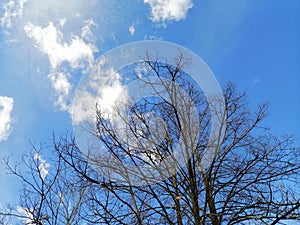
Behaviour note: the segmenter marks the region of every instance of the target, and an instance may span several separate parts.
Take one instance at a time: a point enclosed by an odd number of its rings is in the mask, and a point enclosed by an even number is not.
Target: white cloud
[[[73,122],[78,125],[79,123],[93,120],[95,116],[96,103],[98,105],[98,109],[102,111],[107,118],[111,117],[115,112],[115,106],[118,105],[118,102],[127,102],[128,94],[126,86],[122,84],[122,78],[120,74],[112,68],[103,69],[106,63],[104,59],[100,61],[90,69],[90,78],[88,82],[87,86],[79,90],[77,90],[76,97],[73,103]],[[96,95],[92,93],[98,93]]]
[[[96,41],[96,37],[94,35],[91,30],[91,27],[94,26],[98,27],[97,23],[95,23],[93,19],[89,19],[84,21],[85,23],[85,24],[81,29],[81,37],[85,40],[92,43]]]
[[[27,23],[24,28],[27,35],[35,41],[36,47],[38,47],[40,51],[48,56],[52,68],[56,68],[58,66],[63,62],[69,62],[72,68],[82,67],[82,63],[86,62],[91,63],[93,60],[93,54],[96,49],[91,45],[84,42],[79,36],[73,35],[71,42],[67,43],[62,41],[63,37],[63,33],[56,28],[51,21],[48,26],[44,28],[40,27],[31,23]]]
[[[34,160],[35,160],[39,161],[37,162],[40,163],[38,167],[40,174],[41,178],[44,180],[46,176],[47,176],[49,172],[49,169],[50,165],[45,161],[47,160],[44,160],[40,154],[36,153],[35,155],[34,153]]]
[[[59,24],[62,28],[64,26],[66,22],[66,18],[62,18],[59,20]]]
[[[24,4],[28,1],[26,0],[10,0],[5,4],[3,5],[4,13],[0,20],[0,23],[2,27],[11,28],[12,26],[12,20],[15,18],[21,18],[23,14],[23,12]]]
[[[114,111],[114,107],[119,104],[116,102],[127,102],[128,98],[127,86],[122,84],[122,77],[113,67],[107,66],[109,63],[104,57],[96,65],[91,68],[91,78],[89,82],[89,86],[98,94],[96,101],[102,111],[112,114]]]
[[[90,28],[98,25],[91,19],[85,21],[85,23],[81,30],[81,36],[72,35],[70,42],[63,42],[64,35],[51,21],[47,27],[41,27],[31,23],[27,23],[24,28],[27,35],[29,37],[34,41],[36,47],[44,54],[48,57],[51,67],[51,71],[48,77],[50,80],[57,97],[55,104],[57,106],[64,111],[69,111],[70,108],[68,103],[72,86],[70,82],[69,83],[70,74],[64,71],[72,71],[62,63],[67,62],[71,69],[75,69],[79,68],[84,70],[90,66],[94,61],[94,52],[98,51],[96,47],[92,43],[96,40]],[[58,24],[62,27],[66,23],[66,19],[62,18]]]
[[[91,92],[84,90],[79,90],[81,91],[77,91],[76,99],[73,103],[72,110],[72,119],[75,125],[76,125],[82,122],[90,121],[95,119],[95,110],[97,99],[96,101],[96,96],[94,96]]]
[[[0,141],[6,140],[10,134],[12,129],[11,124],[11,113],[13,109],[14,101],[14,100],[15,99],[4,96],[0,96]]]
[[[151,20],[154,22],[166,21],[171,20],[179,21],[180,20],[185,19],[187,13],[189,9],[191,9],[193,6],[192,0],[144,0],[144,3],[149,4],[151,9]]]
[[[133,24],[129,27],[129,31],[131,35],[134,35],[135,33],[135,25]]]
[[[48,76],[49,79],[51,80],[52,86],[53,87],[55,91],[57,96],[57,101],[56,99],[55,105],[60,107],[61,110],[65,111],[69,111],[69,108],[66,102],[70,93],[72,86],[69,81],[68,79],[69,75],[62,72],[54,71],[52,71]]]
[[[112,70],[108,72],[112,75],[111,76],[109,80],[105,85],[105,86],[101,91],[99,95],[99,98],[97,102],[99,105],[100,109],[111,114],[113,113],[115,109],[114,107],[119,104],[116,102],[127,102],[123,100],[126,99],[126,86],[122,85],[121,81],[121,77],[119,73],[118,73],[113,70]]]

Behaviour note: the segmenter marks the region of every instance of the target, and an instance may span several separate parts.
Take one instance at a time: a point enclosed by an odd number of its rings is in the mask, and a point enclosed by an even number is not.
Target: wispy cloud
[[[98,25],[93,19],[89,19],[84,21],[85,24],[84,25],[81,29],[81,35],[82,39],[90,43],[94,43],[96,40],[96,38],[93,33],[91,29],[91,27],[98,27]]]
[[[44,180],[46,176],[47,176],[49,172],[49,169],[50,165],[45,161],[47,160],[44,160],[40,154],[36,153],[35,155],[34,153],[34,160],[38,160],[37,161],[39,164],[38,168],[41,178]]]
[[[69,109],[67,103],[67,102],[72,86],[68,79],[70,75],[66,73],[58,72],[60,71],[53,70],[48,76],[56,93],[57,95],[57,99],[55,103],[55,105],[60,107],[63,111],[68,111]]]
[[[9,0],[8,2],[3,5],[4,13],[0,20],[1,27],[10,28],[12,27],[12,20],[15,18],[21,18],[23,14],[23,12],[24,4],[28,1],[26,0]]]
[[[6,140],[10,134],[12,129],[11,122],[12,122],[11,118],[11,114],[13,109],[14,104],[14,100],[15,99],[4,96],[0,96],[0,142]]]
[[[134,35],[135,33],[135,24],[133,24],[129,27],[129,31],[131,35]]]
[[[193,6],[192,0],[144,0],[144,4],[145,3],[150,5],[151,15],[150,17],[153,22],[161,22],[173,20],[178,21],[184,19],[186,17],[188,10],[192,8]]]

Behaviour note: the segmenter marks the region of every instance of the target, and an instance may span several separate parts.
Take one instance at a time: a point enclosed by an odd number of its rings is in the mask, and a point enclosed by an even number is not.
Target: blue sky
[[[168,1],[152,0],[113,1],[109,0],[74,0],[67,4],[62,0],[51,1],[25,0],[3,0],[0,5],[0,159],[13,153],[13,159],[20,160],[20,156],[30,149],[29,140],[35,143],[48,142],[53,131],[58,135],[73,129],[70,114],[70,105],[80,78],[99,56],[120,45],[135,41],[153,39],[169,41],[186,47],[200,56],[212,70],[222,86],[228,81],[235,83],[240,90],[247,89],[251,107],[265,100],[269,101],[269,116],[266,122],[275,134],[287,133],[295,135],[296,143],[300,144],[300,1],[296,0],[281,1],[277,0],[240,0],[175,0],[168,4]],[[15,190],[19,187],[13,177],[6,175],[0,164],[0,197],[2,204],[17,200]]]

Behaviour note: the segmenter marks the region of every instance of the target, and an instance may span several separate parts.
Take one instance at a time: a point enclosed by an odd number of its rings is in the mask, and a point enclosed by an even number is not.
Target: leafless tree
[[[142,99],[139,103],[118,105],[115,111],[119,121],[113,123],[107,116],[107,112],[101,110],[101,106],[96,106],[96,120],[88,128],[90,134],[103,146],[109,155],[114,157],[114,162],[93,151],[82,152],[74,138],[62,137],[53,141],[58,160],[51,162],[52,172],[43,179],[39,161],[33,160],[33,164],[28,164],[32,178],[28,180],[7,162],[8,170],[22,179],[25,185],[21,201],[22,207],[29,210],[32,224],[38,224],[42,221],[46,224],[79,224],[83,222],[89,224],[192,224],[200,225],[209,224],[217,225],[226,224],[281,224],[286,220],[300,220],[300,192],[299,188],[300,168],[300,149],[295,146],[293,137],[284,135],[277,138],[263,123],[266,116],[267,104],[260,104],[256,110],[251,110],[245,93],[238,92],[232,83],[227,84],[223,89],[222,99],[207,99],[199,86],[185,73],[184,69],[191,63],[181,53],[173,64],[159,58],[153,59],[148,55],[144,61],[136,66],[145,68],[143,74],[136,74],[136,79],[147,88],[154,90],[154,97]],[[212,114],[218,119],[221,126],[216,129],[211,121]],[[208,101],[213,101],[217,104],[223,104],[225,110],[221,112]],[[210,135],[212,130],[217,134],[211,142]],[[132,180],[132,173],[139,182],[143,185],[137,184],[136,180]],[[144,167],[151,168],[151,172],[145,172]],[[181,158],[175,157],[179,151]],[[160,182],[153,182],[158,177]],[[20,216],[15,212],[10,214]]]
[[[13,222],[20,224],[33,224],[37,225],[44,224],[79,224],[81,220],[79,213],[83,203],[83,199],[86,189],[85,180],[78,180],[78,176],[74,176],[74,174],[59,157],[48,157],[49,161],[43,158],[43,154],[47,148],[41,146],[37,149],[34,145],[31,154],[23,156],[22,162],[13,166],[8,157],[4,160],[9,173],[15,175],[21,182],[23,187],[21,191],[20,202],[18,206],[7,205],[5,210],[0,213],[3,219],[9,217],[14,219]]]

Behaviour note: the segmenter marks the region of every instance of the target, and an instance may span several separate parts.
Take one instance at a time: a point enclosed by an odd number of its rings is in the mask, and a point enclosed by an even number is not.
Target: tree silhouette
[[[199,86],[183,70],[191,63],[181,53],[172,65],[160,58],[151,59],[149,55],[136,66],[144,68],[142,74],[134,74],[144,88],[152,89],[153,95],[138,102],[116,105],[115,112],[119,119],[113,121],[99,105],[95,106],[96,116],[86,129],[105,150],[108,156],[104,157],[93,150],[82,152],[74,138],[66,136],[58,139],[53,138],[53,153],[49,174],[43,176],[40,159],[33,157],[27,164],[31,178],[6,162],[9,171],[21,179],[24,184],[20,205],[28,213],[22,214],[15,207],[1,214],[25,218],[28,224],[181,224],[212,225],[229,224],[279,224],[288,219],[293,220],[300,220],[300,195],[299,191],[300,151],[294,144],[293,137],[284,135],[279,137],[274,136],[269,129],[264,126],[263,121],[267,115],[267,104],[260,104],[256,110],[250,110],[246,94],[238,92],[233,84],[229,83],[224,87],[222,99],[218,98],[207,99]],[[219,120],[220,127],[215,128],[210,119],[214,114]],[[219,111],[211,105],[223,104],[224,111]],[[216,135],[212,141],[209,136],[213,130]],[[33,156],[37,154],[41,155],[40,150],[35,149]]]

